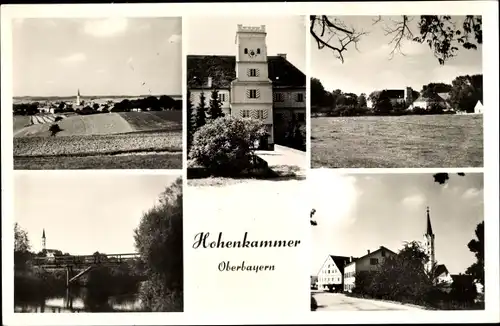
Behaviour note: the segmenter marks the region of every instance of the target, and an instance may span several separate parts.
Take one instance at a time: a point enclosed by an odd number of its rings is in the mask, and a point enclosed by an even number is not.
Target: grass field
[[[27,120],[17,116],[14,117],[14,169],[82,169],[91,168],[104,169],[108,168],[119,169],[123,168],[136,169],[159,169],[182,168],[182,112],[161,111],[159,112],[137,112],[96,114],[81,116],[77,115],[65,118],[58,123],[62,130],[55,136],[50,135],[49,127],[52,123],[39,123],[24,127]]]
[[[430,167],[483,167],[483,120],[482,115],[429,115],[421,116],[379,117],[311,118],[311,164],[313,168],[407,168]]]

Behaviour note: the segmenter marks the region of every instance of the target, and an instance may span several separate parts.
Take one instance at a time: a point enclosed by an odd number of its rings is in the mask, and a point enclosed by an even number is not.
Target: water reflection
[[[56,294],[48,295],[42,295],[37,299],[30,298],[28,299],[20,299],[16,298],[15,307],[15,312],[40,313],[56,313],[79,312],[132,312],[141,310],[141,304],[137,295],[137,291],[129,293],[108,293],[98,289],[78,288],[70,288]]]

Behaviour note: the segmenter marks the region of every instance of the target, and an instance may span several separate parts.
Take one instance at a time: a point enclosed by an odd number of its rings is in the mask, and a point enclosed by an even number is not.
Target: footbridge
[[[87,273],[92,269],[99,266],[116,266],[130,261],[139,259],[140,255],[136,253],[126,253],[122,254],[105,254],[83,255],[67,255],[48,257],[35,257],[33,261],[34,266],[45,269],[66,269],[66,286],[69,287],[69,285]],[[81,271],[75,275],[74,270]]]

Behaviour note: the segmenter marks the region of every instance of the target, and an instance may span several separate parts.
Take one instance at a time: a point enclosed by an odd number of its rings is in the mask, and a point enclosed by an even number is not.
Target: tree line
[[[311,113],[316,114],[322,113],[331,116],[353,116],[376,115],[395,115],[418,114],[440,114],[448,112],[444,103],[447,103],[452,109],[469,112],[473,112],[477,102],[483,100],[483,78],[481,73],[477,75],[471,75],[459,76],[454,79],[451,84],[441,83],[430,83],[423,86],[420,92],[412,90],[412,98],[414,102],[420,96],[431,98],[435,97],[439,93],[445,93],[450,96],[446,99],[439,101],[431,102],[429,106],[424,108],[418,107],[408,110],[411,103],[406,103],[406,99],[396,102],[391,100],[388,90],[378,90],[374,91],[368,95],[364,93],[359,95],[352,93],[347,93],[337,89],[330,92],[326,90],[319,79],[315,78],[311,78]],[[368,107],[368,101],[372,102],[372,108]]]
[[[140,109],[144,111],[148,110],[152,111],[173,110],[182,110],[182,101],[176,100],[169,96],[163,95],[159,97],[152,96],[136,99],[123,99],[122,101],[114,103],[110,101],[102,105],[95,103],[88,104],[84,101],[81,102],[82,107],[75,108],[71,103],[62,102],[50,104],[49,108],[54,109],[54,113],[66,113],[73,112],[84,115],[89,114],[116,112],[129,112],[135,109]],[[17,103],[13,105],[13,111],[14,115],[34,115],[39,113],[39,108],[44,107],[44,104],[39,102],[33,102],[31,103]]]

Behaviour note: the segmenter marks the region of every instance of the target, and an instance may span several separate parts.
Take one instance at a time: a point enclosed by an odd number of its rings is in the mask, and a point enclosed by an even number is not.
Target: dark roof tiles
[[[236,65],[236,60],[235,56],[197,55],[187,55],[187,83],[189,88],[197,88],[208,87],[208,78],[212,77],[212,88],[230,88],[230,84],[236,77],[235,67]],[[273,83],[273,87],[305,87],[306,83],[306,79],[305,74],[284,58],[280,56],[268,56],[268,62],[269,78]]]

